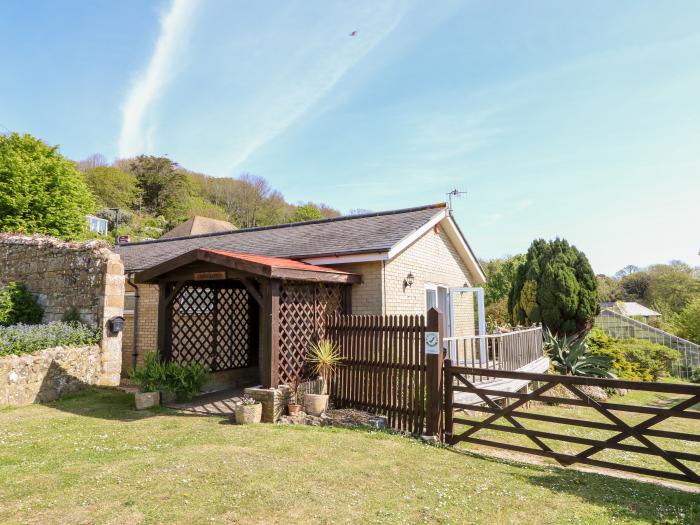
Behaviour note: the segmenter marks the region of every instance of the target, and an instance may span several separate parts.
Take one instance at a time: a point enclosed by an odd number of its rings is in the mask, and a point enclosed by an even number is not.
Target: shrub
[[[79,311],[75,307],[71,307],[62,315],[62,321],[66,323],[80,323],[81,319]]]
[[[526,324],[540,323],[556,334],[574,334],[591,328],[594,317],[600,312],[596,277],[585,255],[565,240],[559,239],[549,242],[539,239],[532,243],[527,253],[525,262],[518,268],[507,302],[512,324]]]
[[[168,365],[162,361],[157,350],[145,353],[142,365],[133,368],[129,373],[129,378],[132,383],[140,388],[144,392],[151,392],[162,389],[166,383],[167,369]]]
[[[694,383],[700,383],[700,367],[692,367],[689,377],[689,380]]]
[[[58,346],[81,346],[98,343],[101,337],[101,330],[78,324],[70,324],[57,322],[41,325],[27,325],[21,324],[5,327],[0,327],[0,355],[18,355],[31,353],[41,350]]]
[[[199,392],[208,379],[208,370],[203,365],[196,363],[184,366],[172,362],[164,363],[158,351],[150,351],[144,357],[143,364],[131,370],[129,374],[130,381],[145,392],[160,390],[174,392],[179,400],[190,400],[195,394]]]
[[[544,334],[544,346],[556,370],[561,374],[579,376],[605,377],[610,378],[616,376],[611,372],[612,360],[606,356],[592,354],[588,349],[585,338],[571,338],[565,335],[559,338],[547,329]]]
[[[590,351],[595,355],[609,357],[612,361],[613,371],[622,379],[631,380],[654,381],[667,374],[673,361],[680,359],[681,355],[678,351],[662,345],[639,339],[625,339],[619,340],[609,336],[599,328],[595,327],[587,336]]]
[[[179,401],[190,401],[194,395],[201,391],[208,378],[209,373],[206,367],[198,363],[182,366],[175,363],[170,363],[167,365],[165,389],[175,393]]]
[[[18,324],[36,324],[41,322],[43,315],[43,310],[37,302],[36,298],[29,292],[24,283],[10,282],[0,289],[0,326],[8,326]]]
[[[643,371],[645,376],[652,379],[643,379],[655,381],[669,373],[671,364],[681,359],[681,353],[677,350],[653,342],[637,339],[621,339],[619,344],[628,360],[639,365],[640,370]]]

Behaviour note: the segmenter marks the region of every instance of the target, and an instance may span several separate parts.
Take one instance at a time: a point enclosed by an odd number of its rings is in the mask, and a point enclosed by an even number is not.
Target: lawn
[[[274,425],[235,426],[219,418],[180,415],[166,410],[135,412],[127,395],[113,391],[88,391],[49,405],[0,410],[0,523],[184,523],[538,523],[698,523],[700,519],[700,495],[648,483],[539,465],[530,465],[425,445],[416,440],[385,433],[323,428]]]

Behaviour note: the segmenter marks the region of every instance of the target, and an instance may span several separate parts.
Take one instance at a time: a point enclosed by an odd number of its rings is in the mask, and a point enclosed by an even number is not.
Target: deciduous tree
[[[22,135],[13,133],[8,135],[0,135],[0,230],[5,231],[29,233],[40,233],[68,239],[77,238],[86,232],[87,226],[85,215],[95,210],[95,203],[82,174],[77,171],[74,163],[64,158],[58,151],[58,146],[51,146],[28,134]]]

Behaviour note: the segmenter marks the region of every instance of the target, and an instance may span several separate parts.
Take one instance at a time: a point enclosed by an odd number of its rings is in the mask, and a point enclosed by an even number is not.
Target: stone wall
[[[0,406],[20,406],[38,402],[52,401],[66,393],[77,391],[87,385],[102,384],[101,349],[99,345],[72,348],[66,347],[59,347],[43,350],[33,354],[18,356],[13,355],[0,358]]]
[[[0,234],[0,285],[12,281],[23,282],[36,297],[44,309],[44,322],[60,321],[68,310],[75,308],[80,314],[81,320],[89,325],[102,327],[102,336],[100,347],[100,371],[96,384],[109,385],[119,385],[121,369],[121,334],[111,334],[106,325],[110,318],[123,315],[124,289],[124,271],[119,255],[111,252],[104,241],[76,242],[66,242],[44,236],[27,236],[7,234]]]

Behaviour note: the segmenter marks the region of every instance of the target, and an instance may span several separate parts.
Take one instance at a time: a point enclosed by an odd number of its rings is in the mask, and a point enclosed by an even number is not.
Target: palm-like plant
[[[612,366],[611,357],[594,355],[590,353],[584,337],[569,337],[565,335],[558,337],[547,330],[544,333],[544,346],[556,370],[562,374],[567,375],[612,378],[617,377],[610,370]]]
[[[326,392],[329,381],[336,371],[338,366],[342,362],[342,357],[339,346],[335,343],[329,340],[321,340],[310,345],[307,355],[307,361],[311,365],[313,374],[321,377],[323,387],[323,392]]]

